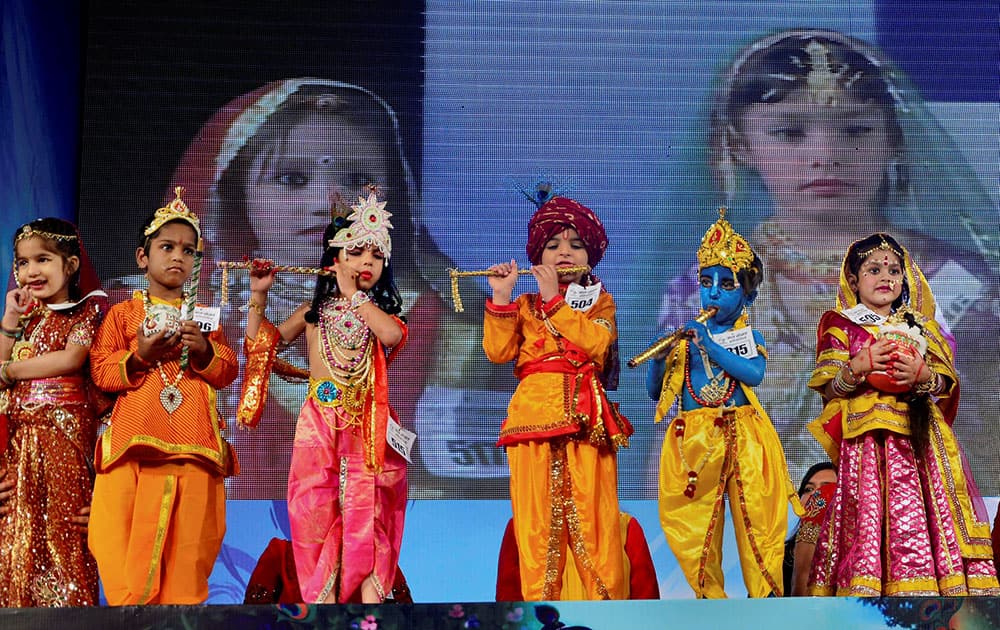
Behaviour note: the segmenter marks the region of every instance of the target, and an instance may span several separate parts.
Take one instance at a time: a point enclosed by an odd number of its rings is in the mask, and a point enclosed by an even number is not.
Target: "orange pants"
[[[567,555],[571,554],[588,599],[625,599],[627,593],[617,491],[617,465],[614,450],[598,448],[588,443],[563,438],[544,442],[534,441],[507,446],[514,528],[518,548],[522,595],[526,601],[559,600]]]
[[[225,491],[222,477],[215,475],[193,462],[149,464],[126,460],[105,472],[97,475],[93,495],[88,542],[97,563],[108,605],[167,604],[202,604],[208,598],[208,580],[225,533]]]

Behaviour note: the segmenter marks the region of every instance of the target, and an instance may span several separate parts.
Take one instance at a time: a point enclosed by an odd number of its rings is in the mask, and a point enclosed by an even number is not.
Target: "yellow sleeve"
[[[550,321],[559,334],[586,353],[594,361],[603,364],[608,350],[617,337],[616,318],[616,308],[614,300],[610,293],[602,292],[592,308],[585,312],[579,312],[570,308],[561,296],[554,299],[543,307],[543,313]]]
[[[524,338],[521,329],[521,324],[518,301],[502,306],[494,305],[491,300],[487,300],[484,319],[483,336],[483,348],[489,360],[494,363],[506,363],[516,358]]]

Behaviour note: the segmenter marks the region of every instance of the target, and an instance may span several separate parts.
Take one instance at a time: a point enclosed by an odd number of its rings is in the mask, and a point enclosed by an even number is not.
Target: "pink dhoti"
[[[947,423],[933,422],[931,444],[924,456],[916,459],[910,438],[886,430],[872,431],[841,442],[837,487],[825,522],[819,534],[809,583],[813,595],[878,596],[996,595],[1000,592],[992,559],[988,523],[976,508],[979,498],[974,485],[967,483],[957,443]]]
[[[307,602],[323,602],[333,593],[337,602],[357,600],[361,583],[371,575],[381,596],[390,593],[397,567],[403,530],[407,495],[406,461],[391,449],[386,449],[382,469],[377,471],[367,466],[359,421],[345,413],[342,407],[326,404],[311,396],[305,400],[298,418],[288,482],[288,506],[295,563],[303,598]]]

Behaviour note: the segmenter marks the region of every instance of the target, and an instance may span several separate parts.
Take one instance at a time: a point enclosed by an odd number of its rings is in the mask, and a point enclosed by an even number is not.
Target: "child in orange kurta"
[[[107,601],[112,605],[157,604],[197,604],[207,600],[209,578],[225,532],[225,478],[239,469],[222,432],[225,427],[216,410],[216,390],[230,385],[239,373],[237,359],[220,329],[205,335],[194,320],[180,320],[183,286],[192,271],[200,235],[197,217],[187,209],[179,197],[155,213],[144,229],[144,243],[136,252],[138,265],[145,270],[150,288],[111,308],[91,348],[92,376],[98,387],[118,395],[109,425],[98,443],[95,464],[97,471],[89,530],[89,546],[97,562]]]
[[[493,266],[489,281],[494,293],[486,308],[483,347],[489,359],[497,364],[516,360],[515,373],[521,381],[510,402],[498,444],[507,448],[514,529],[518,549],[522,596],[527,600],[558,600],[567,554],[571,554],[589,599],[625,599],[626,593],[617,489],[616,449],[626,445],[632,428],[605,396],[605,375],[617,369],[615,302],[590,273],[579,269],[598,264],[608,244],[603,226],[593,211],[573,200],[556,196],[541,205],[529,223],[527,251],[540,292],[522,295],[512,302],[511,295],[519,273],[515,261]]]

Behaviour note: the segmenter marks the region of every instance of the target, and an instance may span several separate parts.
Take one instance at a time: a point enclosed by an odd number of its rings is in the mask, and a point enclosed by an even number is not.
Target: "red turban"
[[[574,200],[564,197],[553,197],[539,208],[530,220],[528,226],[528,236],[526,248],[528,257],[532,264],[539,264],[544,246],[552,238],[566,228],[574,228],[583,242],[588,255],[588,264],[592,267],[596,266],[602,258],[608,245],[608,240],[603,224],[593,211]]]

